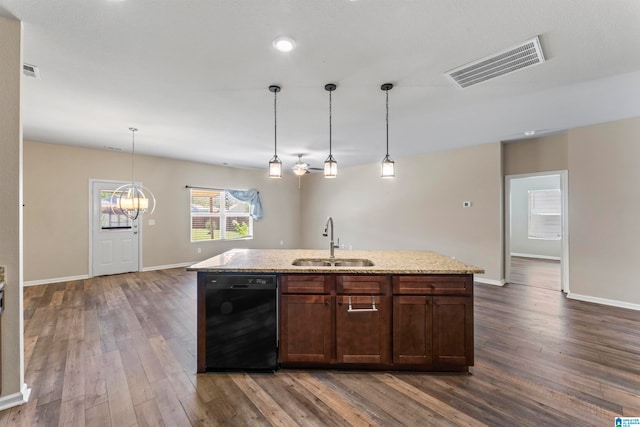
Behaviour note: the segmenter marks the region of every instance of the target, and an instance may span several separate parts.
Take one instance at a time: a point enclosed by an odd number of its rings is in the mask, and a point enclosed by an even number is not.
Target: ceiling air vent
[[[466,88],[497,77],[522,69],[545,62],[539,38],[532,39],[493,55],[485,57],[470,63],[449,71],[444,74],[459,88]]]
[[[40,79],[40,75],[38,67],[30,64],[23,64],[23,74],[28,77],[37,78],[35,79]]]

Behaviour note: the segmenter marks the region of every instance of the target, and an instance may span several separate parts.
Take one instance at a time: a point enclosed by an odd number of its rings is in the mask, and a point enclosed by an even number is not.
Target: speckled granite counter
[[[203,272],[228,272],[265,273],[327,273],[334,272],[341,273],[382,274],[477,274],[484,273],[483,269],[464,263],[450,257],[429,251],[366,251],[336,250],[335,255],[336,260],[343,259],[370,259],[374,265],[365,267],[341,266],[293,266],[292,262],[296,259],[327,259],[329,250],[303,250],[265,249],[234,249],[188,267],[188,270]]]

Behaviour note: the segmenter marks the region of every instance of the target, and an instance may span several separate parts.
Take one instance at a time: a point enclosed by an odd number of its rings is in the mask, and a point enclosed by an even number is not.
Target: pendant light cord
[[[332,155],[332,92],[330,89],[329,94],[329,118],[330,136],[330,158]]]
[[[277,156],[277,90],[274,90],[274,156],[278,157]]]
[[[389,154],[389,117],[388,96],[388,90],[389,89],[385,90],[386,96],[386,155],[388,158]]]

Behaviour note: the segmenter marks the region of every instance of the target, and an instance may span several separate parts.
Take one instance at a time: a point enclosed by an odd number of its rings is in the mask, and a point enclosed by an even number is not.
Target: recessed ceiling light
[[[282,36],[273,40],[273,46],[278,50],[282,52],[288,52],[292,51],[295,47],[295,42],[292,38],[284,36]]]

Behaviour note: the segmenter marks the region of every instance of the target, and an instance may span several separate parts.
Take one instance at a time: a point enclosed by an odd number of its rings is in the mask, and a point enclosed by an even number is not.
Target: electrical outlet
[[[155,220],[153,219],[149,219],[148,221],[148,225],[151,226],[155,225]]]
[[[201,253],[201,249],[199,246],[197,249],[197,253]]]

